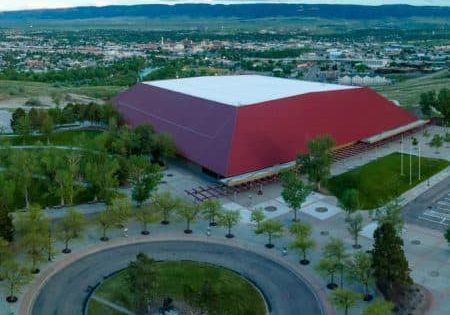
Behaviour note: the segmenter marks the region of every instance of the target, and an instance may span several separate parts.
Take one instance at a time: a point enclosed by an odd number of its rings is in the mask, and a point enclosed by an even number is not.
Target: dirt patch
[[[432,295],[430,291],[424,287],[418,284],[414,284],[407,290],[402,294],[395,294],[392,298],[397,307],[395,314],[402,315],[423,315],[427,314],[431,307],[432,303]]]

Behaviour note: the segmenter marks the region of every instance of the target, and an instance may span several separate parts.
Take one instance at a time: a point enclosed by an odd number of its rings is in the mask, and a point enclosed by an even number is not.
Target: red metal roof
[[[330,134],[335,140],[337,146],[345,145],[406,124],[416,120],[414,116],[386,99],[372,90],[367,88],[358,89],[312,93],[237,108],[237,117],[231,146],[229,154],[226,176],[233,176],[294,160],[299,152],[305,152],[308,140],[319,135]]]
[[[368,88],[360,88],[344,90],[309,93],[250,105],[232,106],[144,84],[138,84],[116,97],[115,103],[125,120],[132,125],[136,125],[147,122],[153,125],[157,131],[172,134],[181,154],[190,160],[224,177],[234,176],[294,160],[299,152],[305,152],[308,140],[319,135],[330,134],[339,146],[352,143],[407,124],[417,120],[414,116]]]

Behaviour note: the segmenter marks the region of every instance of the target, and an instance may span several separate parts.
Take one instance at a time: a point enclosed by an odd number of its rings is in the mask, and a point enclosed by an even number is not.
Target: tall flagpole
[[[411,186],[412,182],[412,142],[411,140],[410,147],[409,164],[409,183]]]
[[[418,177],[420,181],[421,179],[421,157],[420,144],[419,142],[418,148],[418,152],[419,162],[418,167],[419,165],[418,170]]]
[[[402,133],[401,146],[401,176],[405,175],[404,174],[404,169],[403,154],[403,144],[404,142],[403,135]]]

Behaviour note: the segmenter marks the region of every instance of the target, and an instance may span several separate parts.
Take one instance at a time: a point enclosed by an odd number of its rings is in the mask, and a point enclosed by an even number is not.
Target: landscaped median
[[[171,299],[173,307],[177,310],[184,310],[201,309],[206,310],[208,314],[226,315],[235,314],[253,314],[257,315],[266,313],[266,307],[262,295],[254,285],[234,272],[224,268],[204,263],[189,261],[166,261],[155,263],[157,296],[154,303],[156,308],[164,305],[164,299]],[[94,292],[89,301],[87,315],[114,314],[115,309],[102,301],[106,301],[136,313],[133,296],[127,286],[128,268],[105,280]]]
[[[405,192],[449,166],[450,162],[446,160],[420,157],[420,178],[419,175],[419,156],[413,155],[403,154],[403,176],[401,173],[402,158],[400,153],[393,153],[384,157],[375,160],[367,164],[347,172],[331,178],[328,183],[328,189],[339,198],[347,189],[355,189],[359,191],[359,196],[360,208],[365,209],[371,209],[379,207],[383,205],[388,201],[398,197]],[[410,159],[411,161],[411,185],[410,182]]]

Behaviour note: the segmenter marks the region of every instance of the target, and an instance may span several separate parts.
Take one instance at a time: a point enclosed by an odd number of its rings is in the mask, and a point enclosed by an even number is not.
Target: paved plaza
[[[221,202],[226,208],[240,210],[243,218],[242,222],[232,229],[236,237],[232,242],[237,245],[260,249],[269,255],[273,255],[294,265],[319,285],[318,292],[327,293],[326,282],[314,272],[313,266],[320,259],[322,246],[333,237],[344,241],[350,253],[355,251],[352,247],[353,241],[346,228],[345,213],[338,207],[336,198],[315,193],[309,196],[299,214],[300,221],[313,225],[313,236],[318,246],[308,255],[313,264],[304,268],[298,265],[299,255],[289,250],[287,256],[282,255],[281,249],[289,245],[293,237],[287,232],[287,226],[291,224],[293,215],[281,197],[281,189],[279,184],[274,183],[263,187],[262,194],[258,194],[259,186],[249,191],[221,198]],[[436,228],[435,224],[443,226],[448,223],[448,214],[450,210],[450,169],[447,169],[402,195],[402,199],[405,206],[405,216],[406,222],[403,234],[406,254],[410,263],[414,280],[429,289],[433,294],[434,300],[431,314],[435,315],[450,314],[450,267],[450,249],[442,235],[442,228]],[[173,164],[166,170],[160,190],[168,190],[178,196],[189,199],[185,190],[203,185],[210,185],[214,182],[206,176],[201,176],[178,164]],[[156,224],[150,226],[150,238],[178,237],[184,239],[195,238],[225,241],[226,228],[222,227],[212,227],[210,236],[207,236],[207,222],[202,220],[192,225],[194,234],[191,236],[183,234],[184,222],[175,222],[166,227]],[[279,219],[286,227],[282,237],[274,240],[276,247],[272,250],[265,249],[266,235],[254,235],[255,226],[249,220],[251,211],[258,208],[265,209],[266,217]],[[366,163],[374,158],[389,154],[399,149],[399,144],[390,144],[373,152],[367,152],[343,162],[335,163],[332,168],[332,173],[337,174]],[[364,250],[370,249],[373,241],[373,232],[376,226],[368,211],[362,211],[364,222],[364,228],[359,241]],[[74,242],[71,246],[75,253],[86,248],[99,245],[100,231],[92,225],[82,240]],[[91,204],[76,207],[89,216],[104,209],[104,204]],[[423,147],[422,154],[426,156],[450,159],[450,149],[442,148],[439,154]],[[16,314],[17,305],[9,305],[1,300],[0,305],[0,314]],[[140,225],[135,222],[129,222],[129,238],[137,237],[140,233]],[[46,211],[51,218],[59,218],[67,209],[50,209]],[[125,240],[121,230],[116,229],[109,233],[112,240]],[[360,314],[364,304],[360,303],[354,314]],[[60,260],[69,256],[58,254],[56,260]],[[45,272],[51,265],[46,264],[41,268]],[[358,290],[362,289],[352,284],[346,284]],[[57,243],[58,250],[62,248],[64,244]],[[416,136],[423,142],[421,133]],[[429,134],[435,131],[432,127]]]

